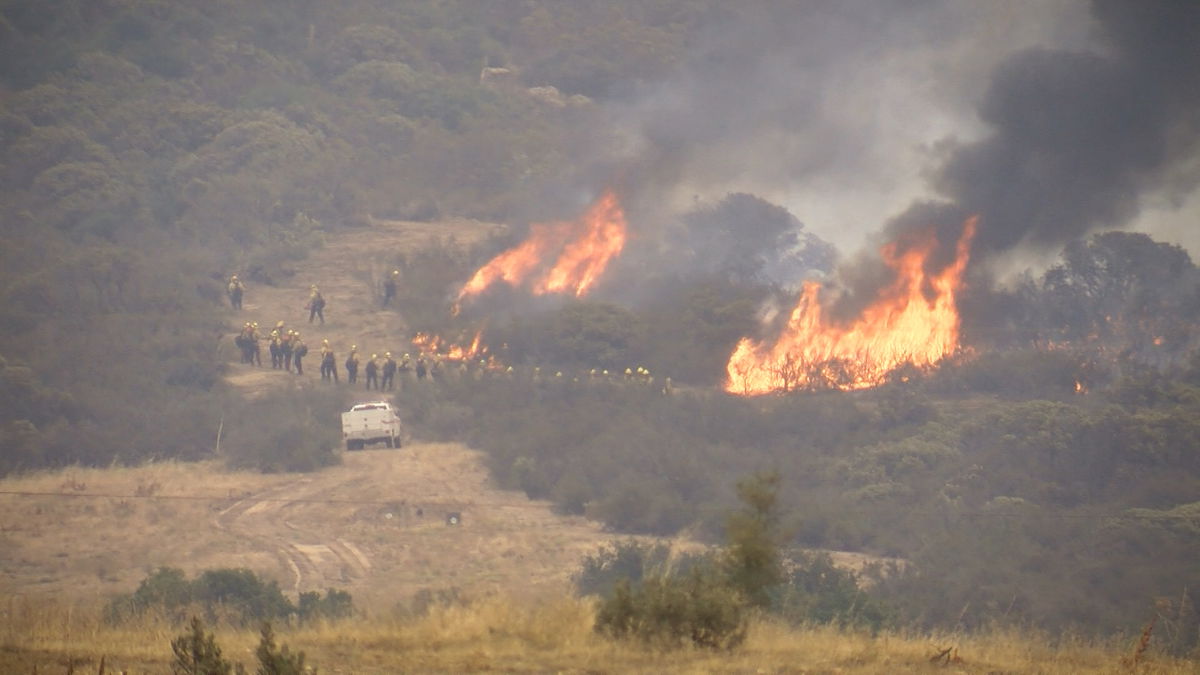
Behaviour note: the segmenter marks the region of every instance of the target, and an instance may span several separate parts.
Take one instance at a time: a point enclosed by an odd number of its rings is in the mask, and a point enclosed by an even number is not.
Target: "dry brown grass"
[[[465,605],[435,607],[422,617],[376,616],[304,627],[277,627],[277,641],[307,654],[307,661],[326,673],[471,672],[802,673],[1120,673],[1132,672],[1121,660],[1131,645],[1074,640],[1052,642],[1047,636],[1010,631],[965,635],[860,634],[819,626],[795,628],[764,620],[754,622],[745,645],[728,653],[689,649],[666,651],[605,639],[592,630],[594,607],[589,601],[563,597],[534,602],[493,594]],[[170,640],[185,630],[152,617],[130,626],[115,628],[102,623],[96,606],[9,601],[0,633],[0,672],[64,672],[68,662],[78,665],[76,672],[93,672],[103,656],[110,672],[167,673],[170,669]],[[255,630],[215,627],[216,638],[226,657],[253,667],[257,634]],[[1135,672],[1171,674],[1196,672],[1197,663],[1167,658],[1150,646]],[[931,662],[931,657],[949,645],[960,658],[949,663]]]

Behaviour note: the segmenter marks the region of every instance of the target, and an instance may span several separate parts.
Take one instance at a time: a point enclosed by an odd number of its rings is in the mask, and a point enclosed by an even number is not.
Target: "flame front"
[[[907,363],[920,367],[931,365],[957,350],[960,323],[955,296],[961,285],[977,220],[974,216],[965,223],[953,263],[936,275],[927,275],[924,265],[939,243],[932,234],[923,242],[899,254],[895,243],[886,245],[880,252],[885,263],[895,271],[895,280],[854,320],[843,326],[826,320],[819,296],[820,284],[807,282],[781,336],[772,346],[743,337],[728,361],[726,390],[734,394],[751,395],[821,386],[850,390],[882,385],[888,373]],[[926,294],[926,287],[932,291],[932,300]]]
[[[468,347],[457,343],[449,343],[440,336],[419,332],[412,338],[411,343],[419,353],[437,356],[449,361],[460,361],[474,359],[486,353],[487,348],[482,342],[482,329],[475,333]]]
[[[517,287],[529,283],[532,294],[570,293],[580,298],[592,288],[611,260],[623,250],[626,239],[626,219],[614,192],[607,190],[593,203],[578,221],[532,225],[528,239],[499,254],[479,269],[460,291],[458,299],[476,295],[500,280]],[[548,264],[553,256],[553,265]]]

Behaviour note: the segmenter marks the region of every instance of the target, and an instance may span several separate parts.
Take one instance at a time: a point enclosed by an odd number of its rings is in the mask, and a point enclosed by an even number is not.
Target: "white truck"
[[[395,409],[390,403],[383,401],[357,403],[349,411],[342,413],[343,438],[347,450],[363,449],[369,443],[384,442],[388,448],[400,448],[403,430],[401,421]]]

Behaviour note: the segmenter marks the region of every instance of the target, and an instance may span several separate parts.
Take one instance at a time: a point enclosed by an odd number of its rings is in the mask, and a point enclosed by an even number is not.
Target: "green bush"
[[[172,640],[171,645],[173,654],[172,671],[175,675],[228,675],[235,672],[240,674],[245,672],[241,665],[236,666],[222,657],[222,653],[212,633],[205,633],[203,624],[199,618],[193,617],[190,626],[190,631]]]
[[[146,577],[135,592],[112,599],[106,607],[105,616],[110,623],[119,623],[139,616],[149,611],[158,612],[179,622],[189,614],[199,611],[211,622],[223,619],[241,625],[256,621],[285,620],[296,615],[302,622],[323,618],[334,619],[350,616],[354,610],[352,596],[347,592],[328,588],[324,596],[316,591],[301,593],[298,608],[282,592],[276,582],[263,580],[249,569],[222,568],[204,571],[190,582],[181,570],[162,566]]]
[[[603,634],[620,639],[636,639],[662,647],[675,647],[687,644],[709,648],[732,648],[744,640],[747,628],[747,609],[742,596],[728,584],[725,576],[712,566],[697,566],[683,576],[664,574],[644,579],[636,588],[627,579],[618,581],[611,595],[602,602],[597,614],[596,629]]]

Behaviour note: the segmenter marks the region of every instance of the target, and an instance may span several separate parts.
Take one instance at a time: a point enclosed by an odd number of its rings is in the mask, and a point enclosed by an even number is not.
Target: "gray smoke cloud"
[[[995,65],[1014,50],[1037,45],[1086,45],[1088,37],[1086,5],[1077,0],[1050,0],[1034,3],[964,3],[947,0],[914,0],[899,2],[812,0],[792,3],[747,2],[730,9],[697,38],[679,76],[668,82],[656,82],[626,105],[613,107],[618,126],[628,132],[612,158],[643,198],[635,207],[643,214],[659,211],[661,215],[688,209],[697,198],[712,201],[730,192],[749,192],[789,208],[812,231],[848,250],[858,246],[862,237],[919,195],[932,195],[920,173],[946,145],[936,146],[945,136],[977,137],[988,130],[973,114]]]
[[[749,192],[786,207],[810,230],[850,252],[863,246],[869,251],[915,227],[940,226],[942,241],[953,242],[966,215],[981,214],[975,261],[1014,251],[1057,251],[1064,242],[1094,229],[1138,226],[1143,207],[1156,204],[1168,211],[1193,196],[1200,170],[1197,154],[1197,94],[1200,90],[1200,4],[1192,0],[1063,0],[1003,3],[965,3],[946,0],[809,2],[791,3],[747,2],[732,6],[697,39],[677,79],[655,83],[626,103],[610,108],[625,136],[610,145],[609,166],[620,166],[631,209],[648,221],[675,219],[699,200],[713,201],[730,192]]]
[[[1093,229],[1126,227],[1138,216],[1145,195],[1166,188],[1185,195],[1196,187],[1196,177],[1185,170],[1197,151],[1200,129],[1200,3],[1184,0],[1139,1],[1099,0],[1092,7],[1108,49],[1101,53],[1037,48],[1014,54],[997,67],[978,112],[992,133],[977,142],[952,144],[945,162],[932,174],[931,183],[946,204],[917,204],[888,224],[889,237],[916,226],[957,224],[967,213],[979,213],[982,223],[973,250],[981,258],[1021,247],[1056,249]]]

